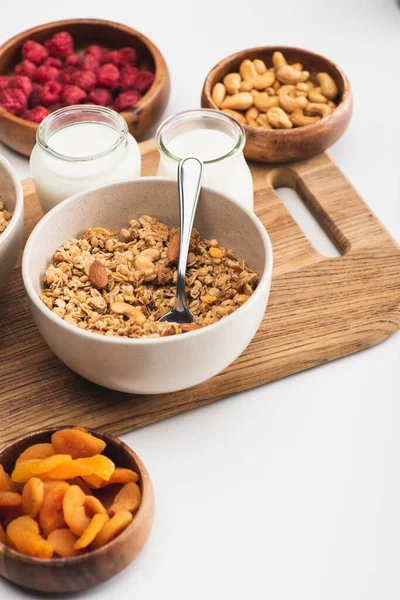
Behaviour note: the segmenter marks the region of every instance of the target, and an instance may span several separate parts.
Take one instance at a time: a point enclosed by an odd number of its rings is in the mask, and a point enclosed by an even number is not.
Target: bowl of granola
[[[201,193],[189,250],[186,293],[196,321],[190,327],[158,322],[159,318],[171,309],[174,301],[179,240],[177,225],[179,221],[177,182],[155,177],[145,177],[134,181],[115,182],[73,196],[56,206],[35,227],[25,247],[22,269],[23,278],[33,316],[41,334],[54,353],[69,367],[84,377],[100,385],[124,392],[148,394],[176,391],[196,385],[219,373],[236,359],[251,341],[263,317],[268,299],[272,273],[272,249],[267,232],[256,217],[225,196],[204,188]]]
[[[15,170],[9,162],[4,157],[0,155],[0,289],[4,286],[17,261],[21,249],[23,230],[23,192],[21,183]]]

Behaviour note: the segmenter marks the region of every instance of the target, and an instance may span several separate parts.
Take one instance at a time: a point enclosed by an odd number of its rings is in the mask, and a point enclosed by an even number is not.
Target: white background
[[[149,543],[135,563],[117,578],[77,598],[153,600],[163,598],[178,600],[300,600],[392,600],[400,598],[400,377],[399,373],[400,335],[396,335],[380,346],[225,400],[124,436],[145,462],[155,483],[156,519]],[[13,2],[4,3],[0,23],[0,41],[41,22],[74,17],[98,17],[123,22],[147,34],[163,52],[171,71],[172,93],[166,115],[199,106],[200,89],[207,72],[220,58],[245,47],[275,44],[302,46],[326,55],[342,66],[351,81],[355,99],[354,115],[347,133],[329,152],[394,237],[400,242],[400,7],[395,0],[309,0],[188,1],[119,2],[102,0]],[[7,600],[42,595],[29,594],[0,580],[0,599]],[[28,175],[28,162],[0,145],[0,151],[13,161],[23,178]]]

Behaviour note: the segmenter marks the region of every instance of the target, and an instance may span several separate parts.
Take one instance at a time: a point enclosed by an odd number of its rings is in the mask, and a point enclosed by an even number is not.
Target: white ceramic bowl
[[[195,331],[165,338],[133,339],[99,336],[70,325],[53,314],[39,299],[44,271],[57,248],[65,242],[80,235],[89,227],[101,226],[119,230],[131,220],[147,213],[170,225],[178,224],[178,202],[176,182],[156,177],[147,177],[136,180],[112,183],[72,196],[51,210],[35,227],[25,247],[22,269],[23,278],[33,316],[41,334],[54,353],[70,368],[89,380],[106,387],[125,392],[147,394],[171,392],[196,385],[219,373],[239,356],[252,339],[263,317],[268,299],[272,273],[272,250],[269,238],[262,224],[257,218],[226,197],[207,189],[202,189],[195,221],[195,226],[204,238],[216,238],[223,245],[232,249],[260,275],[260,282],[252,297],[234,313],[216,323]]]
[[[4,287],[11,272],[16,264],[22,244],[24,212],[24,205],[22,185],[15,170],[11,165],[4,157],[0,155],[0,198],[3,200],[5,208],[13,214],[10,222],[4,232],[0,234],[0,290]]]

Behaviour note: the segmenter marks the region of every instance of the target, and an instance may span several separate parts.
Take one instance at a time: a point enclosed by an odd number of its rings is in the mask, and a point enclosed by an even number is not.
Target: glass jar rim
[[[176,123],[187,121],[192,117],[203,117],[231,124],[237,135],[237,142],[229,152],[211,160],[202,161],[204,165],[214,164],[232,156],[243,150],[246,139],[244,128],[235,118],[228,114],[215,109],[192,109],[181,112],[168,118],[161,123],[156,132],[156,142],[158,150],[173,160],[179,162],[183,157],[178,157],[169,151],[163,140],[163,134],[176,120]]]
[[[61,108],[48,115],[40,124],[36,133],[36,140],[38,144],[45,152],[58,159],[70,162],[81,162],[94,160],[102,157],[112,152],[116,149],[126,140],[128,133],[128,127],[126,122],[120,114],[113,110],[105,107],[81,104],[83,105],[75,105]],[[69,115],[73,116],[80,113],[93,114],[93,121],[81,121],[87,123],[96,122],[95,115],[99,115],[109,118],[115,126],[115,130],[119,133],[118,137],[114,143],[106,149],[93,155],[72,157],[58,152],[53,149],[48,145],[47,134],[48,128],[60,117]],[[75,124],[73,121],[70,125],[79,124],[78,120]]]

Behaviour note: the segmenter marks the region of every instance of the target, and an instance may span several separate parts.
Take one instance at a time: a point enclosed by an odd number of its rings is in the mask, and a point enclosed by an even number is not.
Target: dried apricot
[[[110,521],[110,517],[106,514],[102,514],[98,513],[93,516],[88,526],[84,531],[80,538],[75,542],[74,547],[77,550],[83,549],[90,545],[95,538],[99,533],[107,522]]]
[[[65,521],[73,533],[78,537],[82,535],[84,531],[90,523],[90,519],[87,515],[84,507],[86,496],[79,486],[75,485],[71,485],[65,494],[63,501],[63,512]]]
[[[25,482],[29,480],[34,474],[32,470],[33,466],[41,462],[41,459],[29,459],[16,464],[14,469],[11,475],[12,481],[17,482]]]
[[[9,524],[7,528],[7,536],[13,546],[21,553],[40,558],[51,558],[53,551],[50,545],[39,533],[39,526],[35,520],[28,516],[24,516],[16,519]]]
[[[22,492],[22,512],[26,515],[28,515],[34,518],[38,515],[43,502],[44,496],[44,483],[40,479],[36,477],[32,477],[25,485]]]
[[[109,521],[107,521],[99,533],[96,537],[93,542],[92,547],[94,549],[98,548],[106,544],[119,534],[122,530],[126,528],[133,519],[132,513],[128,511],[117,512]]]
[[[21,496],[19,493],[7,491],[3,491],[5,492],[0,492],[0,506],[3,507],[8,507],[20,505],[22,500]]]
[[[139,478],[137,473],[135,471],[125,468],[120,467],[116,467],[108,482],[110,484],[119,483],[123,483],[123,484],[131,482],[137,482]]]
[[[63,512],[63,500],[70,487],[67,482],[59,482],[58,485],[53,488],[45,495],[39,514],[39,521],[42,531],[48,536],[53,530],[65,527],[65,524]]]
[[[46,475],[57,467],[68,462],[72,462],[70,455],[61,455],[57,454],[43,459],[29,459],[16,464],[11,476],[12,480],[16,482],[27,482],[32,476],[39,475],[41,476]]]
[[[15,492],[17,491],[14,484],[11,479],[9,475],[5,472],[3,467],[0,463],[0,492],[2,491],[6,491]]]
[[[73,459],[89,457],[99,454],[105,449],[106,443],[80,428],[75,428],[73,429],[65,429],[55,432],[51,438],[54,449],[61,454],[70,454]]]
[[[94,475],[98,476],[103,480],[108,480],[111,476],[115,468],[114,464],[108,457],[101,455],[96,455],[92,457],[76,459],[58,467],[47,473],[47,477],[54,479],[72,479],[78,477],[86,477]]]
[[[91,488],[98,489],[108,484],[110,482],[104,480],[96,475],[90,475],[82,477],[84,480]]]
[[[91,496],[94,494],[93,493],[89,486],[84,480],[79,477],[74,478],[68,481],[70,485],[76,485],[81,488],[85,495]]]
[[[140,489],[136,483],[130,482],[125,484],[118,494],[116,496],[113,503],[109,509],[109,514],[113,515],[118,512],[123,511],[130,511],[132,512],[138,508],[140,504],[141,498],[141,494]]]
[[[90,495],[85,497],[85,506],[86,512],[92,515],[97,513],[102,514],[107,514],[107,511],[100,500],[94,496]]]
[[[37,459],[42,459],[50,457],[56,453],[51,443],[40,443],[31,446],[25,449],[19,456],[16,461],[16,465],[17,464],[26,460]]]
[[[52,489],[57,486],[60,482],[59,480],[46,480],[48,481],[43,481],[44,492],[44,496],[45,495]]]
[[[0,543],[6,544],[6,535],[2,525],[1,526],[1,522],[0,525]]]
[[[68,529],[56,529],[51,532],[47,539],[54,552],[61,557],[66,558],[78,555],[79,551],[74,548],[74,545],[77,539],[77,537]]]

